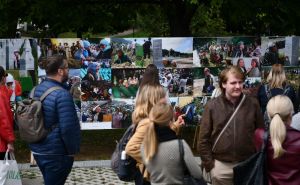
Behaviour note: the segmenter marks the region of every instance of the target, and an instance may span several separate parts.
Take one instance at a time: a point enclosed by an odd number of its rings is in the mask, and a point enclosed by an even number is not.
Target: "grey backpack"
[[[40,98],[34,98],[35,86],[32,90],[30,94],[28,99],[25,99],[19,102],[17,108],[15,115],[15,119],[19,129],[20,138],[29,143],[35,143],[45,138],[47,135],[53,128],[48,129],[44,127],[44,119],[42,105],[42,101],[52,92],[59,89],[62,89],[62,87],[56,86],[54,86],[45,91]]]

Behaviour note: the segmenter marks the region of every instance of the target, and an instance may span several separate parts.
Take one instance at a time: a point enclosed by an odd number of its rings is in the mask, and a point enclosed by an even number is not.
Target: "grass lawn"
[[[120,139],[125,131],[125,129],[112,129],[108,130],[82,130],[82,137],[80,153],[76,155],[75,160],[106,160],[110,158],[114,150],[116,145],[115,141]],[[17,138],[15,144],[15,152],[16,160],[20,163],[30,163],[30,151],[26,143],[20,140],[17,130],[15,133]],[[195,129],[195,127],[186,127],[182,129],[180,137],[185,139],[189,144],[192,148],[193,141]],[[194,150],[194,154],[196,154],[195,152]]]

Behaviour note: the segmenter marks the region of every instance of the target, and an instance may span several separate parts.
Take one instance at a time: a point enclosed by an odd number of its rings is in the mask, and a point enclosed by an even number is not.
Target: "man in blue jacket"
[[[47,60],[46,70],[47,78],[40,84],[36,88],[34,96],[38,98],[48,89],[55,86],[61,87],[61,89],[54,90],[44,99],[43,103],[44,123],[45,128],[51,130],[45,139],[33,144],[29,145],[36,161],[43,175],[45,185],[63,185],[65,182],[71,170],[73,163],[75,154],[79,152],[80,144],[80,126],[71,94],[65,88],[64,84],[68,79],[68,62],[61,56],[56,56],[48,57]]]

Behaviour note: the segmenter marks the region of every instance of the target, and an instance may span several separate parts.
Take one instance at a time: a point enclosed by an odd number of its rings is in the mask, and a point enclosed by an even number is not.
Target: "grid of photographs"
[[[189,37],[167,38],[155,37],[133,38],[96,38],[82,39],[78,38],[66,39],[0,39],[0,63],[14,79],[12,84],[8,76],[7,85],[12,85],[15,90],[14,101],[21,100],[26,97],[33,87],[44,80],[46,76],[45,69],[47,58],[53,55],[62,55],[67,59],[70,70],[67,85],[73,97],[78,116],[81,122],[81,129],[112,129],[127,128],[131,123],[131,115],[134,109],[134,102],[145,70],[149,64],[154,64],[159,70],[159,81],[168,93],[170,103],[174,108],[176,117],[184,113],[187,126],[195,126],[199,123],[205,104],[220,91],[218,76],[225,67],[233,65],[239,66],[246,76],[244,87],[244,93],[255,97],[259,88],[266,80],[272,64],[279,63],[284,65],[288,80],[295,90],[299,90],[300,78],[300,37],[205,37],[197,38]],[[21,95],[17,90],[19,85],[22,89]]]

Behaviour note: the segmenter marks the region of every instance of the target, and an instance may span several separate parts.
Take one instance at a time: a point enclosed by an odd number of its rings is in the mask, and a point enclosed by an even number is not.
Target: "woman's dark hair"
[[[159,72],[157,67],[153,64],[149,64],[145,70],[144,74],[139,87],[141,88],[142,87],[145,85],[160,85],[159,78]]]

